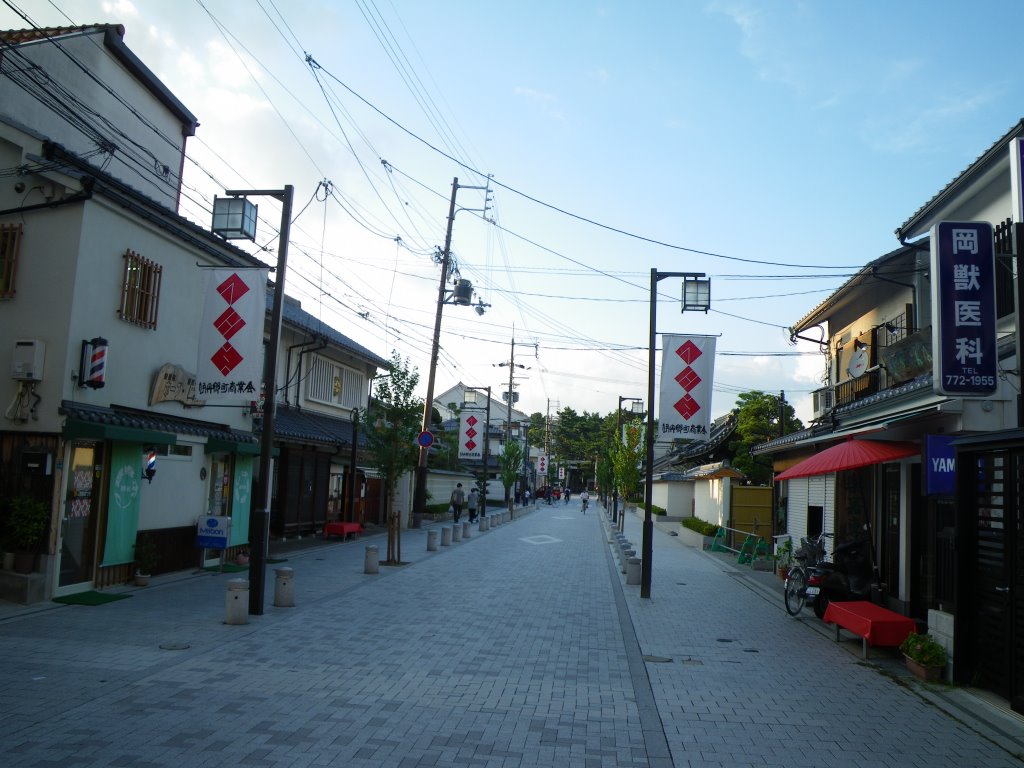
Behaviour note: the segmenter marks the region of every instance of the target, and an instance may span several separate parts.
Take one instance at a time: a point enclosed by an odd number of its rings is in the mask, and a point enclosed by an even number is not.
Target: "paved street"
[[[385,546],[381,535],[289,552],[287,566],[294,569],[295,608],[273,607],[274,573],[268,572],[266,613],[241,626],[224,625],[226,582],[240,574],[190,573],[159,577],[151,587],[125,590],[132,598],[97,606],[0,607],[0,749],[4,766],[115,766],[142,768],[196,766],[594,766],[847,766],[859,768],[882,766],[1020,766],[1024,747],[1024,722],[963,691],[912,682],[885,653],[863,663],[857,642],[835,644],[811,613],[798,621],[784,613],[774,576],[753,573],[656,530],[652,599],[642,601],[614,564],[599,505],[583,515],[576,500],[568,505],[539,505],[520,518],[434,552],[426,552],[426,529],[402,533],[403,566],[363,574],[365,545]],[[639,544],[640,519],[629,517],[625,533]]]

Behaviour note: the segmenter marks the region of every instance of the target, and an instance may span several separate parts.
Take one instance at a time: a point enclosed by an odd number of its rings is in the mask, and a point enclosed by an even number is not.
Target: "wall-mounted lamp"
[[[896,334],[899,330],[895,323],[891,321],[887,321],[882,325],[889,334]]]
[[[854,339],[854,350],[857,351],[864,349],[866,349],[868,345],[863,342],[859,339]]]
[[[142,478],[147,480],[150,484],[156,473],[156,449],[151,446],[146,448],[145,457],[145,466],[143,472]]]

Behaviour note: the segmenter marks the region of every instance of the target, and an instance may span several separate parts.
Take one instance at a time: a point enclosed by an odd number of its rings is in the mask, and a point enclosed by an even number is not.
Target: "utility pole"
[[[459,189],[489,189],[488,187],[470,186],[460,186],[456,176],[452,183],[452,192],[444,246],[441,263],[441,273],[427,382],[427,387],[421,431],[429,432],[432,410],[443,306],[446,302],[446,290],[451,262],[451,244],[453,228],[456,212],[456,197]],[[411,527],[418,529],[421,525],[426,503],[427,481],[427,460],[429,447],[421,444],[415,474],[415,484]],[[452,303],[465,306],[471,305],[471,296],[472,288],[468,281],[459,281],[469,286],[469,295],[459,295],[458,286],[454,292]],[[481,302],[476,309],[482,316],[485,305]],[[484,212],[488,207],[485,199]]]
[[[509,361],[496,364],[500,367],[508,366],[509,370],[509,376],[507,398],[507,411],[505,429],[505,445],[508,446],[511,440],[512,413],[512,409],[514,398],[514,372],[516,368],[528,370],[527,366],[515,363],[515,349],[514,326],[513,328],[513,336],[511,340],[511,349]],[[510,497],[510,489],[506,488],[504,501],[507,507]]]

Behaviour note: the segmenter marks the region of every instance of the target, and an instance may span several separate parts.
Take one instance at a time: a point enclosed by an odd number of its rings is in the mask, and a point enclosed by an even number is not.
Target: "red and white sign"
[[[716,337],[665,335],[663,339],[663,353],[657,440],[686,439],[704,443],[708,440],[710,420]]]
[[[541,455],[538,459],[538,476],[546,476],[548,469],[548,457],[545,455]]]
[[[460,417],[459,443],[458,454],[459,459],[469,459],[482,460],[483,455],[485,424],[475,413],[462,413]]]
[[[197,397],[208,402],[223,402],[248,403],[256,397],[261,388],[263,330],[265,321],[265,297],[266,271],[261,269],[242,270],[226,269],[208,269],[202,321],[200,327],[197,366]]]

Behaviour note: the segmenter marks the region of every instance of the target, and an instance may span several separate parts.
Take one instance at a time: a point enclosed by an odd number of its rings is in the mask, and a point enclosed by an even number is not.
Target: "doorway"
[[[92,585],[96,548],[97,521],[102,491],[102,446],[98,443],[76,443],[70,446],[66,489],[61,522],[57,565],[57,594],[65,594],[80,591]]]

